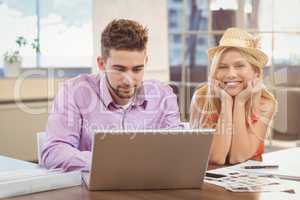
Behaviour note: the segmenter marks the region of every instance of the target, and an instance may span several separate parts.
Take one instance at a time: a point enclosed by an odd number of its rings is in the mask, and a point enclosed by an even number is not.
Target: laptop
[[[163,189],[182,189],[201,188],[208,164],[208,158],[214,130],[212,129],[181,129],[177,130],[171,129],[155,130],[98,130],[94,135],[92,150],[92,159],[91,168],[89,173],[83,173],[83,179],[87,186],[88,190],[140,190]]]

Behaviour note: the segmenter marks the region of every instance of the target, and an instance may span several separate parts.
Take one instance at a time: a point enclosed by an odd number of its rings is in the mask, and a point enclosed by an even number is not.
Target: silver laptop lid
[[[181,129],[177,130],[171,129],[164,129],[162,130],[100,130],[95,133],[92,148],[93,154],[89,186],[89,190],[110,190],[133,189],[161,189],[184,188],[200,188],[207,167],[209,150],[211,145],[213,129]]]

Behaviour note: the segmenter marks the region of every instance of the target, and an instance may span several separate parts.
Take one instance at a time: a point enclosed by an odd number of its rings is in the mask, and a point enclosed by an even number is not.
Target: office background
[[[100,51],[100,34],[105,25],[114,18],[127,18],[136,20],[148,26],[150,35],[149,50],[150,61],[146,70],[146,78],[155,78],[167,83],[172,86],[178,97],[182,121],[189,121],[189,104],[193,93],[198,85],[206,81],[209,68],[206,51],[210,47],[215,46],[226,28],[234,26],[245,28],[251,33],[260,35],[262,48],[269,56],[270,60],[264,70],[264,82],[277,98],[279,103],[279,109],[273,125],[271,134],[266,142],[272,148],[284,148],[297,146],[300,139],[298,113],[299,108],[297,103],[300,99],[300,67],[300,24],[299,17],[300,0],[294,0],[165,0],[76,0],[72,1],[62,0],[0,0],[0,23],[2,28],[0,32],[1,43],[0,48],[0,154],[32,161],[36,160],[36,133],[44,130],[51,103],[62,81],[82,73],[98,73],[95,62],[96,57]],[[21,71],[18,78],[4,76],[4,60],[2,56],[5,52],[19,50],[23,58]],[[21,37],[28,43],[24,47],[18,48],[15,41]],[[33,48],[35,43],[39,48]]]

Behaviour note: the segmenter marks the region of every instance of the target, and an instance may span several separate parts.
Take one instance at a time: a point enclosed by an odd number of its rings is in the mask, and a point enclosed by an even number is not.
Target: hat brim
[[[223,48],[229,47],[236,48],[240,49],[248,53],[256,58],[259,63],[261,63],[261,67],[265,66],[267,64],[268,60],[268,56],[263,52],[258,49],[242,47],[226,46],[218,46],[216,47],[215,47],[208,49],[207,54],[208,52],[208,57],[210,61],[212,60],[214,56],[217,51]]]

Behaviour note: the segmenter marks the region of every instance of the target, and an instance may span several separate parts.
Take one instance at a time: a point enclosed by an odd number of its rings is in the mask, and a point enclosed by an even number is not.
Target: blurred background
[[[146,79],[158,79],[170,85],[178,97],[182,121],[188,121],[191,97],[196,88],[207,80],[209,65],[206,52],[208,48],[217,45],[220,38],[226,28],[234,26],[244,28],[251,33],[259,35],[261,39],[261,47],[268,55],[270,59],[264,70],[264,81],[267,87],[278,98],[279,108],[266,143],[268,151],[284,148],[294,147],[300,144],[300,125],[298,115],[300,96],[300,0],[141,0],[25,0],[0,0],[0,56],[0,154],[31,161],[36,161],[36,133],[44,131],[51,103],[62,81],[83,73],[98,73],[96,66],[96,58],[100,53],[100,34],[107,23],[116,18],[126,18],[136,20],[148,27],[150,36],[149,47],[149,53],[150,61],[146,69]]]

